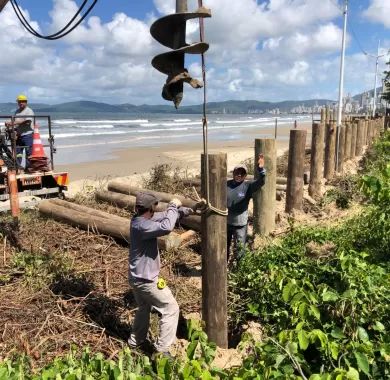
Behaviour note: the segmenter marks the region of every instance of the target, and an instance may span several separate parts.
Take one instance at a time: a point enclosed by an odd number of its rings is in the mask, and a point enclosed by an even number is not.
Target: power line
[[[72,24],[81,13],[87,4],[89,0],[84,0],[78,10],[75,14],[65,26],[57,32],[53,34],[49,35],[43,35],[34,29],[25,17],[19,5],[16,0],[11,0],[11,3],[17,17],[21,23],[28,32],[36,37],[47,40],[56,40],[64,37],[70,33],[81,24],[88,15],[92,10],[96,4],[98,0],[93,0],[92,4],[89,7],[76,23],[72,26]]]

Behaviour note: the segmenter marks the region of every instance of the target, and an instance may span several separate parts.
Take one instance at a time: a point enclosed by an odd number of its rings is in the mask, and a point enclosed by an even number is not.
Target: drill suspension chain
[[[167,75],[167,79],[162,91],[162,97],[167,100],[172,101],[177,109],[182,100],[183,96],[183,82],[189,83],[194,88],[200,88],[204,85],[196,79],[192,78],[188,71],[184,66],[184,58],[185,54],[203,54],[209,49],[209,44],[203,41],[190,44],[187,44],[185,40],[186,30],[186,22],[190,19],[211,17],[211,11],[204,7],[200,7],[196,12],[181,12],[165,16],[157,20],[151,25],[150,32],[153,37],[161,44],[173,50],[155,56],[152,61],[152,66],[162,73]]]

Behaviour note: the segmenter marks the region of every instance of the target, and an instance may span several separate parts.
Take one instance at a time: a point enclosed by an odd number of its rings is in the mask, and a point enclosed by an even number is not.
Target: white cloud
[[[327,94],[335,99],[337,95],[341,30],[336,24],[340,11],[333,0],[272,0],[268,1],[250,0],[231,1],[221,0],[205,0],[204,5],[211,8],[213,18],[205,20],[206,41],[211,44],[206,56],[208,100],[244,99],[275,100],[305,98],[320,94]],[[150,63],[153,56],[168,50],[150,37],[149,25],[157,16],[151,11],[143,21],[122,13],[113,14],[107,22],[95,15],[89,18],[65,39],[56,42],[40,40],[28,34],[21,26],[13,13],[12,7],[7,6],[0,15],[0,74],[3,79],[0,89],[1,100],[13,99],[16,93],[26,90],[34,100],[53,103],[84,98],[115,103],[163,103],[161,89],[166,77],[154,69]],[[355,92],[372,87],[375,62],[362,55],[347,55],[346,76],[346,91]],[[53,0],[49,32],[57,31],[71,18],[77,8],[75,0]],[[172,13],[175,7],[175,0],[153,0],[159,16]],[[189,56],[186,60],[190,73],[201,80],[200,56]],[[183,104],[199,103],[202,99],[202,91],[191,89],[187,84]],[[194,19],[187,27],[188,41],[199,41],[198,21]],[[197,0],[188,0],[188,10],[196,10]],[[38,30],[40,25],[25,12],[26,17]]]
[[[278,79],[283,83],[290,85],[304,85],[311,81],[311,77],[309,73],[309,64],[304,61],[298,61],[294,63],[293,67],[282,72],[278,75]]]
[[[387,28],[390,28],[390,0],[370,0],[370,4],[368,8],[362,14],[368,19],[374,22],[381,23]]]

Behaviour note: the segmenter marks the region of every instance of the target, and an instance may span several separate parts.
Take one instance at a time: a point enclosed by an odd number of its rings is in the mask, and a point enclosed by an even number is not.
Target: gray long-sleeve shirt
[[[264,185],[266,172],[264,168],[259,168],[258,171],[259,175],[258,179],[251,181],[244,181],[240,183],[235,181],[232,179],[227,182],[227,205],[228,211],[227,224],[234,226],[245,226],[248,222],[248,208],[249,202],[255,192]]]
[[[130,281],[138,280],[151,282],[156,280],[160,271],[160,256],[157,242],[157,238],[163,236],[168,235],[174,228],[177,220],[179,216],[188,216],[191,210],[187,208],[182,207],[178,209],[176,206],[170,204],[165,212],[156,212],[151,219],[146,218],[142,216],[134,216],[131,222],[130,233],[129,268],[129,277]]]

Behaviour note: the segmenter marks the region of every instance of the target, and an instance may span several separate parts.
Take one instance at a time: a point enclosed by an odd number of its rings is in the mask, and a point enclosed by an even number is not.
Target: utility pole
[[[348,7],[348,0],[345,0],[344,10],[343,15],[344,13],[344,18],[343,33],[342,40],[341,59],[340,70],[339,93],[339,99],[337,119],[337,132],[336,165],[336,169],[338,166],[338,161],[339,157],[338,156],[339,148],[340,134],[340,130],[342,119],[343,97],[344,73],[345,50],[346,38],[347,23]]]
[[[373,109],[372,116],[375,117],[376,107],[377,89],[377,82],[378,70],[379,58],[380,58],[386,55],[384,54],[380,55],[379,53],[380,49],[380,39],[378,42],[378,46],[377,55],[373,57],[376,57],[375,79],[374,84],[374,92],[373,105]],[[382,86],[382,90],[383,92],[383,88]]]

